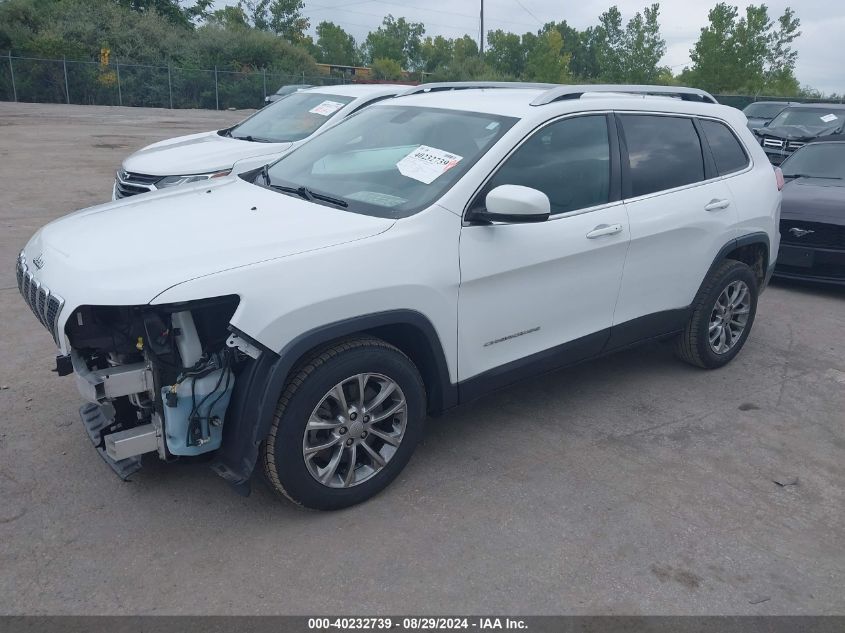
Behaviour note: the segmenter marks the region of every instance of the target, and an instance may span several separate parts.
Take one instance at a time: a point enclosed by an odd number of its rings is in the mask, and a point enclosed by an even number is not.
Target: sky
[[[388,13],[425,24],[427,36],[459,37],[466,33],[478,39],[480,0],[318,0],[314,2],[305,0],[304,14],[311,20],[312,29],[319,21],[328,20],[341,26],[361,42],[370,30],[374,30]],[[842,39],[845,34],[845,0],[757,0],[768,5],[770,18],[778,18],[787,6],[792,6],[801,21],[801,35],[794,44],[799,55],[795,74],[803,86],[809,86],[827,93],[845,93],[845,66],[842,53],[845,49]],[[598,15],[614,4],[618,6],[625,22],[653,0],[579,0],[573,3],[562,0],[485,0],[485,31],[501,29],[518,33],[538,30],[545,22],[566,20],[571,26],[582,29],[597,23]],[[660,21],[663,35],[667,43],[667,52],[661,64],[671,66],[675,74],[690,64],[689,53],[707,19],[707,14],[717,0],[662,0]],[[217,0],[218,5],[237,4],[237,0]],[[749,3],[732,0],[743,11]]]

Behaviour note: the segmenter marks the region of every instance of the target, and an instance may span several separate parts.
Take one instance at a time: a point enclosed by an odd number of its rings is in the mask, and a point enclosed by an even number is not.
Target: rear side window
[[[694,183],[704,180],[704,163],[700,139],[691,119],[685,118],[650,115],[620,115],[628,151],[631,198]]]
[[[724,124],[716,121],[701,119],[700,122],[715,161],[718,173],[724,175],[740,170],[746,167],[748,163],[748,158],[742,146],[731,130]]]

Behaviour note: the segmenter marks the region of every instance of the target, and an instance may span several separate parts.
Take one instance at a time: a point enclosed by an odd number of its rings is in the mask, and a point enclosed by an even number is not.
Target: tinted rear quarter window
[[[724,175],[741,170],[747,166],[748,158],[741,144],[732,131],[725,124],[715,121],[702,119],[700,121],[704,134],[712,152],[719,174]]]
[[[687,118],[651,115],[621,115],[621,121],[627,146],[630,169],[630,196],[634,197],[698,182],[704,180],[704,164],[701,143],[692,120]]]

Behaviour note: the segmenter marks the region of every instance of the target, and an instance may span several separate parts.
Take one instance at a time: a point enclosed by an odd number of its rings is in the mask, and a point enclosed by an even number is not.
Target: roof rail
[[[462,81],[460,82],[438,82],[424,83],[413,87],[398,96],[404,96],[428,92],[435,92],[468,89],[491,89],[504,88],[527,89],[542,89],[549,90],[559,86],[558,84],[546,83],[513,82],[495,81]]]
[[[562,100],[577,99],[588,93],[624,93],[650,95],[671,96],[680,98],[681,100],[717,104],[719,103],[712,95],[702,90],[693,88],[669,86],[635,85],[623,85],[567,85],[557,86],[548,90],[533,100],[530,105],[539,106]]]

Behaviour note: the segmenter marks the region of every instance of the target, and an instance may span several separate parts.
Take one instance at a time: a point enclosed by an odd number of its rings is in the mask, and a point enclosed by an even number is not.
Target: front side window
[[[724,124],[716,121],[701,119],[700,123],[714,158],[718,173],[724,175],[744,169],[748,164],[748,158],[741,144],[731,130]]]
[[[548,195],[552,214],[564,213],[607,203],[609,199],[610,179],[610,150],[608,136],[607,118],[603,115],[592,115],[564,119],[546,126],[537,132],[520,146],[507,160],[485,186],[472,208],[483,208],[485,195],[495,187],[506,184],[526,186],[539,190]]]
[[[369,107],[339,123],[273,164],[268,170],[269,186],[283,193],[298,194],[315,202],[380,217],[399,218],[406,217],[429,206],[457,182],[469,168],[513,126],[517,119],[496,115],[454,110],[390,105]],[[259,185],[264,182],[259,174],[254,182]]]
[[[297,92],[287,96],[264,108],[229,131],[229,135],[235,138],[260,142],[292,142],[304,139],[311,135],[331,119],[334,114],[352,101],[354,97],[312,92]]]
[[[692,120],[688,118],[651,115],[621,115],[621,120],[628,153],[630,181],[630,196],[635,197],[694,183],[704,180],[704,164],[701,143]]]

